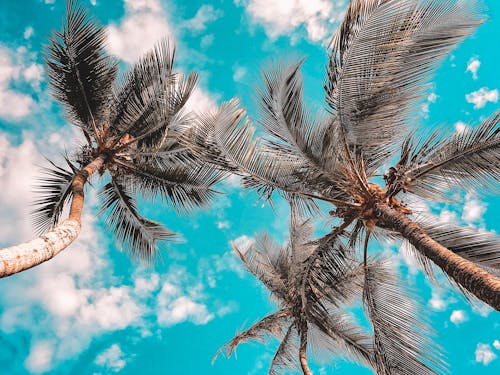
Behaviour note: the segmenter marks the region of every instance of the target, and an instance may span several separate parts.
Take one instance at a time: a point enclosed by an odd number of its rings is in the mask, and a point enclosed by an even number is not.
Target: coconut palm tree
[[[292,215],[290,230],[290,239],[284,247],[276,243],[266,234],[260,235],[248,250],[243,251],[233,243],[233,249],[248,271],[260,280],[269,291],[273,300],[278,304],[278,311],[268,315],[229,341],[216,355],[225,350],[229,357],[240,343],[252,340],[263,341],[270,337],[276,337],[280,342],[270,366],[269,374],[279,374],[291,369],[301,369],[304,375],[312,374],[308,362],[308,352],[315,355],[342,356],[367,366],[381,374],[433,374],[445,371],[445,364],[441,357],[439,347],[430,339],[432,332],[428,324],[423,320],[418,298],[410,292],[406,284],[397,278],[387,260],[370,260],[365,264],[356,260],[356,255],[352,248],[345,246],[339,238],[348,236],[348,232],[343,230],[334,236],[327,236],[316,242],[311,241],[313,228],[309,221],[299,222],[296,215]],[[371,332],[358,325],[345,310],[362,298],[364,274],[366,273],[369,286],[364,296],[367,314],[374,324]],[[309,263],[312,254],[317,254],[314,264]]]
[[[175,49],[166,39],[140,59],[121,79],[117,79],[117,62],[105,53],[106,30],[97,24],[76,1],[68,0],[67,5],[67,17],[61,31],[54,33],[46,48],[45,57],[50,85],[55,99],[63,104],[68,120],[82,131],[86,142],[65,157],[67,166],[59,166],[51,162],[38,188],[40,194],[34,212],[34,225],[40,233],[48,231],[35,240],[0,250],[0,277],[8,276],[39,264],[55,256],[77,238],[80,230],[85,187],[89,179],[97,174],[105,183],[99,193],[101,211],[110,230],[123,248],[133,256],[148,261],[153,261],[161,242],[172,237],[173,233],[159,223],[142,217],[138,212],[136,194],[146,199],[154,199],[158,197],[178,210],[188,210],[206,203],[215,193],[210,187],[220,179],[221,173],[197,162],[187,148],[178,144],[177,135],[190,124],[191,118],[185,109],[185,105],[197,82],[197,75],[193,73],[185,76],[173,69]],[[64,208],[69,205],[69,218],[60,223],[60,218]]]
[[[430,78],[438,63],[459,43],[483,22],[476,1],[434,0],[351,0],[344,19],[331,41],[325,83],[326,110],[313,113],[304,105],[300,69],[302,62],[279,66],[264,74],[264,84],[258,91],[260,107],[259,122],[267,136],[255,137],[255,128],[236,100],[223,105],[219,111],[201,119],[196,129],[185,138],[193,143],[193,150],[222,169],[241,173],[243,186],[254,189],[267,199],[276,190],[299,207],[315,211],[315,201],[329,202],[335,206],[330,213],[338,222],[331,235],[347,228],[351,234],[350,244],[364,242],[365,260],[371,235],[391,236],[407,241],[427,270],[431,270],[429,264],[434,263],[455,283],[494,308],[500,311],[500,254],[497,236],[450,224],[442,225],[419,216],[418,207],[407,203],[415,198],[441,201],[454,199],[453,191],[472,189],[478,194],[498,191],[500,167],[500,113],[494,114],[476,127],[462,133],[447,133],[443,127],[427,135],[413,125],[415,109],[425,95]],[[365,301],[369,305],[371,292],[368,280],[365,284]],[[313,263],[318,255],[313,252],[308,262]],[[367,272],[366,281],[371,278],[371,272]],[[385,169],[383,181],[380,174]]]

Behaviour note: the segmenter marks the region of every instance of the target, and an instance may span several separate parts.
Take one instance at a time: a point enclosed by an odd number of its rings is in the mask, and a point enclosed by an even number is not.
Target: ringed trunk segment
[[[38,265],[54,257],[66,248],[79,236],[81,228],[81,217],[84,201],[84,186],[89,176],[95,172],[103,166],[106,160],[106,156],[100,155],[77,173],[73,180],[72,185],[73,197],[68,218],[46,233],[37,238],[24,243],[6,248],[0,250],[0,278],[10,276]]]
[[[416,249],[442,269],[450,277],[478,298],[500,312],[500,278],[494,276],[467,259],[465,259],[443,246],[433,239],[416,223],[411,220],[404,214],[391,208],[385,204],[377,203],[374,208],[378,221],[378,225],[397,231],[413,245]]]

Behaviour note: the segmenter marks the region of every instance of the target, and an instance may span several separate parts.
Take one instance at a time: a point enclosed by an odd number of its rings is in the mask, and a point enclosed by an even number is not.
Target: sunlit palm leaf
[[[338,115],[342,131],[351,150],[362,155],[369,172],[377,168],[394,155],[396,144],[405,137],[414,107],[423,97],[432,72],[445,55],[481,24],[477,3],[452,0],[437,1],[433,0],[355,0],[350,3],[345,19],[331,43],[331,53],[326,90],[328,106]]]
[[[471,189],[476,192],[491,191],[497,191],[500,180],[500,113],[496,113],[490,117],[477,127],[451,135],[439,136],[435,132],[422,141],[410,140],[406,142],[403,151],[405,158],[402,162],[401,179],[404,189],[425,197],[434,198],[441,198],[457,185],[464,189]]]
[[[76,174],[78,169],[67,158],[66,161],[70,169],[69,170],[61,167],[49,160],[51,166],[43,168],[44,176],[38,179],[38,184],[34,192],[40,195],[33,204],[37,207],[32,211],[34,228],[37,233],[44,233],[58,223],[61,214],[65,206],[72,197],[72,185],[73,179]]]
[[[376,369],[378,374],[428,374],[445,373],[445,366],[440,349],[431,339],[432,332],[428,324],[424,321],[418,301],[418,297],[409,291],[405,283],[397,278],[390,268],[389,262],[379,262],[366,265],[364,292],[364,306],[372,324],[374,333],[374,344]]]
[[[100,196],[102,204],[100,214],[105,214],[105,220],[108,227],[122,247],[127,252],[133,257],[143,260],[149,263],[154,261],[157,256],[160,242],[165,240],[171,238],[174,234],[162,226],[160,223],[143,218],[137,211],[137,205],[129,190],[115,179],[112,179],[112,181],[105,185],[100,192]]]
[[[104,48],[106,34],[105,29],[97,24],[79,4],[77,0],[69,0],[67,4],[67,20],[61,32],[56,32],[50,40],[45,52],[45,61],[48,67],[49,82],[53,90],[54,97],[65,106],[66,111],[75,124],[82,127],[87,136],[99,137],[95,132],[103,123],[107,105],[111,96],[112,84],[116,76],[117,66],[116,62],[105,53]]]

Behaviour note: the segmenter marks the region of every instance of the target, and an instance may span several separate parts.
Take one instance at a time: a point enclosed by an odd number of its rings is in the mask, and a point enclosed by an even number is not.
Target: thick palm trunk
[[[441,245],[430,237],[426,233],[420,226],[412,221],[404,214],[391,208],[385,204],[376,204],[375,209],[378,219],[378,225],[398,232],[405,238],[419,251],[438,266],[455,281],[477,297],[498,311],[500,311],[500,279],[489,273],[472,262],[458,255]]]
[[[35,239],[22,244],[6,248],[0,250],[0,277],[6,277],[20,272],[40,264],[52,258],[58,254],[73,242],[78,237],[81,227],[81,217],[84,200],[84,186],[89,176],[99,169],[104,163],[106,159],[104,155],[100,155],[76,174],[73,180],[72,185],[73,198],[68,219],[67,219],[45,234]]]
[[[304,323],[306,328],[302,327],[300,331],[300,337],[299,358],[301,367],[304,375],[313,375],[308,365],[307,356],[307,323]]]

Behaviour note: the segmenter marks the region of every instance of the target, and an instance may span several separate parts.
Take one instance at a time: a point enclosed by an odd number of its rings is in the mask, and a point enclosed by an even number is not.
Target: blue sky
[[[212,365],[212,356],[236,331],[262,317],[273,308],[264,289],[253,279],[245,274],[230,250],[229,240],[250,244],[256,233],[268,229],[280,242],[286,238],[288,209],[284,202],[277,200],[275,211],[257,201],[254,193],[242,192],[233,178],[219,187],[227,194],[220,196],[211,207],[183,217],[157,205],[143,206],[143,213],[161,221],[184,237],[184,242],[171,245],[158,266],[147,269],[129,260],[126,255],[118,251],[97,216],[95,193],[88,193],[83,220],[84,229],[78,241],[57,258],[37,268],[1,281],[0,310],[0,367],[3,374],[166,374],[265,374],[277,343],[242,345],[231,359],[220,358]],[[165,1],[157,0],[81,0],[109,30],[109,52],[121,58],[123,68],[165,35],[177,41],[178,67],[184,71],[197,70],[201,76],[200,85],[189,104],[193,110],[204,111],[238,95],[251,114],[255,112],[253,90],[262,66],[283,57],[293,59],[308,56],[303,68],[309,105],[322,106],[325,56],[325,44],[342,15],[346,0],[276,0]],[[6,246],[32,237],[29,213],[33,198],[32,185],[46,156],[55,159],[77,142],[77,133],[62,117],[60,107],[50,98],[40,52],[51,30],[60,28],[65,6],[62,0],[19,0],[0,2],[0,192],[0,246]],[[498,108],[499,70],[500,2],[486,1],[488,22],[445,61],[438,71],[427,99],[418,110],[423,128],[443,123],[459,132],[482,119]],[[410,258],[395,252],[393,258],[401,271],[418,288],[438,336],[437,341],[446,351],[452,374],[500,374],[500,315],[480,305],[471,307],[442,280],[438,285],[429,285]],[[499,232],[500,197],[476,197],[464,192],[461,205],[428,207],[441,218]],[[317,374],[369,374],[368,370],[334,358],[330,363],[313,363]]]

